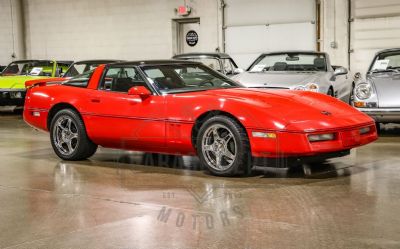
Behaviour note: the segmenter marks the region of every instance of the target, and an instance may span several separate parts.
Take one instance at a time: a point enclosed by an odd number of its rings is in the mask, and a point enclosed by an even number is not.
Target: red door
[[[162,151],[165,146],[166,141],[165,130],[165,113],[164,96],[153,95],[145,99],[135,95],[128,95],[127,92],[131,86],[146,85],[139,74],[138,76],[136,69],[132,67],[130,68],[109,68],[99,90],[94,90],[90,95],[88,101],[88,109],[86,110],[85,121],[90,138],[96,143],[103,146],[108,147],[148,151]]]

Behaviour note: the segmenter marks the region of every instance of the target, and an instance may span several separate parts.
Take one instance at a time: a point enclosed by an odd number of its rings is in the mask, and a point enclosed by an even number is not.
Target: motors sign
[[[198,36],[197,32],[193,31],[195,30],[191,30],[187,32],[186,37],[186,41],[188,45],[192,47],[196,45],[198,42]]]

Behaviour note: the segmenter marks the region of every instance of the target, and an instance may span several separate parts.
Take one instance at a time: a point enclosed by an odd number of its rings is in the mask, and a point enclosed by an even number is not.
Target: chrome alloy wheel
[[[225,125],[219,124],[214,124],[207,128],[202,138],[202,151],[205,159],[208,165],[214,169],[218,171],[223,171],[231,167],[235,161],[237,154],[237,144],[234,136],[230,130]]]
[[[79,140],[77,125],[75,123],[72,118],[66,115],[63,115],[58,118],[56,122],[55,129],[53,129],[53,141],[59,152],[65,155],[71,155],[75,151],[78,146]]]

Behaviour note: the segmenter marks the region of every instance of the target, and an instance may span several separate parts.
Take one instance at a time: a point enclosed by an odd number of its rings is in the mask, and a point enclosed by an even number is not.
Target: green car
[[[24,105],[25,91],[25,82],[29,80],[39,79],[53,77],[57,77],[61,74],[66,71],[69,66],[73,62],[65,61],[37,60],[21,60],[19,61],[15,61],[11,63],[1,72],[0,77],[0,106],[15,106],[20,107]]]

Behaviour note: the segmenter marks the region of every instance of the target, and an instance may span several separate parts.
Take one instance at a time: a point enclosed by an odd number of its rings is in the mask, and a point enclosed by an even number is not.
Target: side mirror
[[[128,91],[128,95],[136,95],[140,97],[141,99],[145,99],[152,95],[152,94],[146,87],[142,86],[137,86],[130,88]]]
[[[334,76],[343,75],[344,75],[348,74],[348,70],[346,68],[342,67],[337,67],[334,72]]]
[[[245,72],[244,69],[240,68],[236,68],[233,70],[233,74],[239,74]]]

